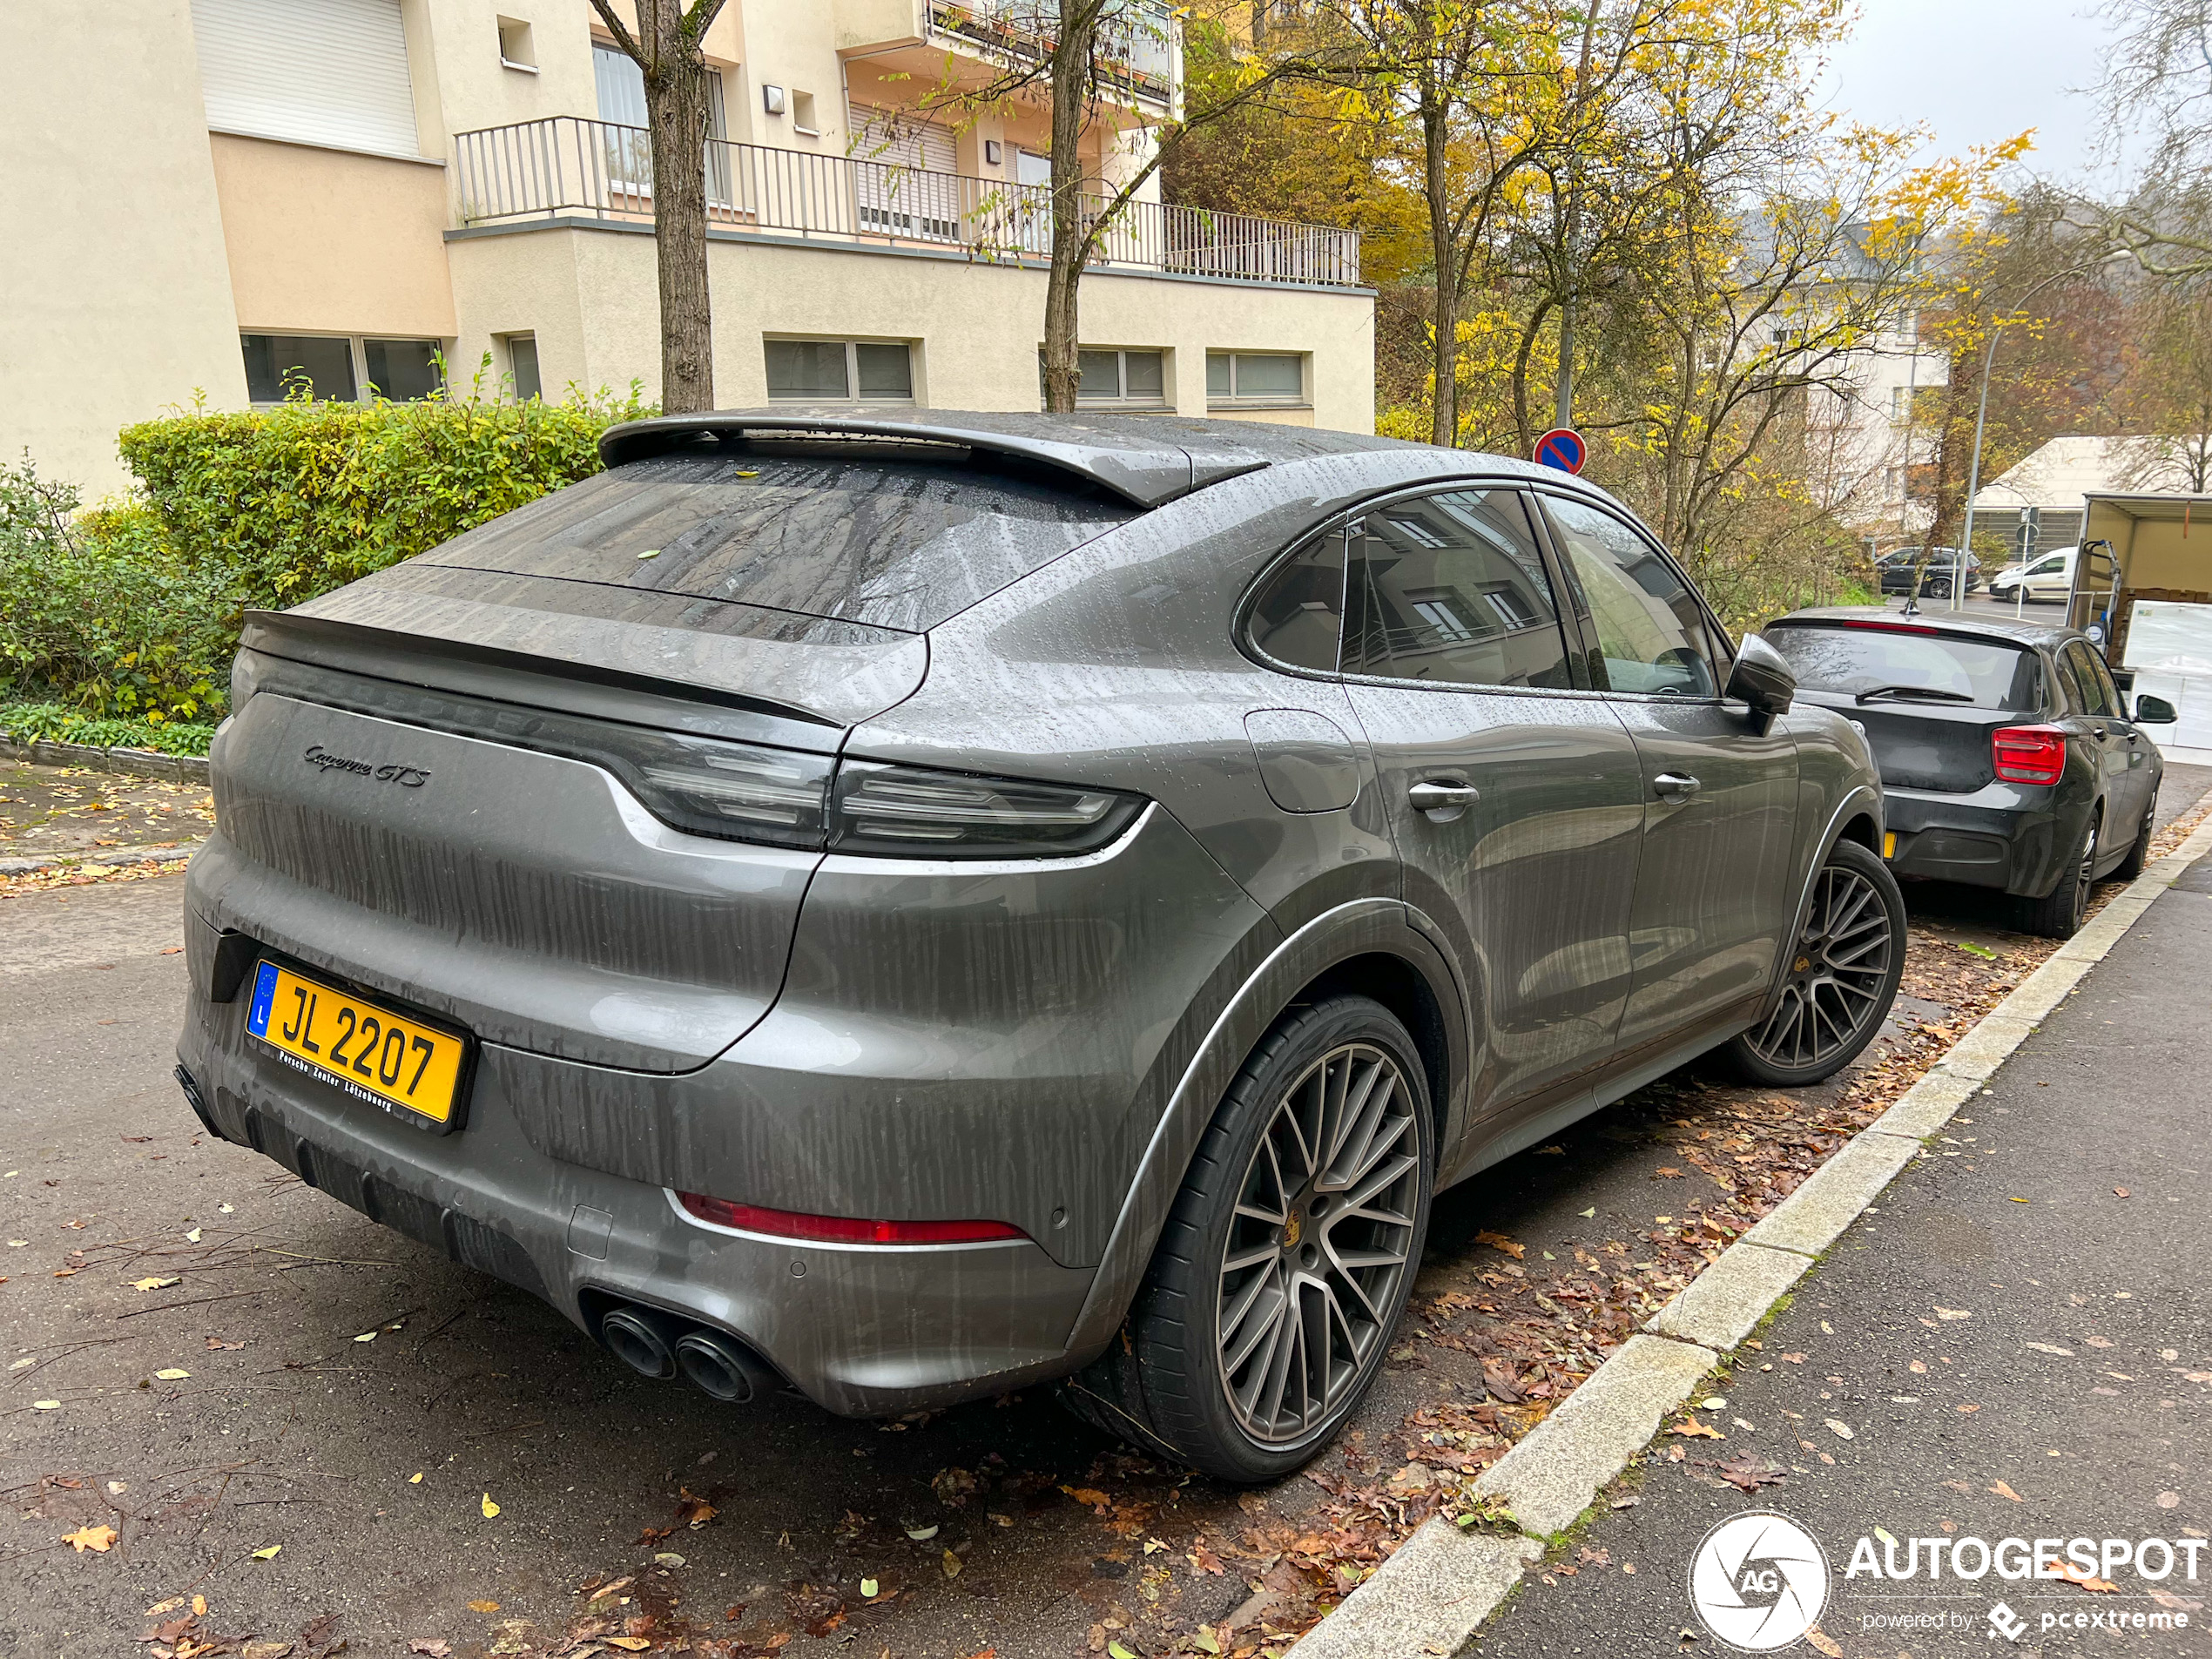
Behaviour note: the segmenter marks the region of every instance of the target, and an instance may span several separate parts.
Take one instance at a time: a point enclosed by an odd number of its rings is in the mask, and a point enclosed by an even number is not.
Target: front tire
[[[2132,881],[2141,875],[2148,861],[2149,851],[2155,831],[2155,801],[2146,808],[2129,852],[2110,873],[2114,879]]]
[[[1765,1086],[1797,1087],[1820,1082],[1850,1063],[1871,1042],[1886,1018],[1902,978],[1906,943],[1906,920],[1903,899],[1895,878],[1879,856],[1855,841],[1838,841],[1815,876],[1811,900],[1792,946],[1784,985],[1759,1022],[1723,1046],[1724,1060],[1744,1080]]]
[[[1372,1383],[1408,1299],[1426,1238],[1435,1166],[1433,1118],[1420,1054],[1397,1017],[1366,996],[1339,995],[1291,1012],[1258,1045],[1225,1095],[1191,1164],[1121,1336],[1104,1358],[1062,1388],[1062,1403],[1093,1424],[1230,1482],[1276,1480],[1308,1463],[1345,1424]]]

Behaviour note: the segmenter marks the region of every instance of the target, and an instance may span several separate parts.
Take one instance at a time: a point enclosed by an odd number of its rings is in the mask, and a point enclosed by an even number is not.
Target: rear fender
[[[1251,1052],[1305,987],[1334,965],[1366,954],[1382,953],[1406,961],[1424,977],[1443,1013],[1448,1103],[1439,1144],[1447,1150],[1464,1136],[1467,1012],[1461,992],[1435,947],[1410,924],[1399,901],[1371,896],[1330,908],[1291,934],[1254,970],[1217,1018],[1175,1087],[1142,1157],[1083,1306],[1069,1337],[1069,1357],[1086,1364],[1107,1345],[1135,1297],[1190,1161],[1222,1098]]]

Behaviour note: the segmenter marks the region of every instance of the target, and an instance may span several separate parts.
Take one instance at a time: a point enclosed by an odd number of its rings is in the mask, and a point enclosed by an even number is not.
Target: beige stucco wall
[[[239,330],[451,337],[456,327],[442,237],[448,215],[445,171],[442,165],[212,133],[210,144]]]
[[[917,341],[918,400],[944,408],[1035,409],[1046,277],[1041,270],[937,258],[718,239],[710,245],[718,403],[731,408],[766,401],[763,335],[781,334]],[[635,376],[658,396],[658,351],[652,239],[643,233],[574,227],[457,239],[448,245],[460,327],[455,361],[472,364],[497,333],[535,331],[545,387],[624,388]],[[1082,338],[1087,345],[1163,349],[1169,354],[1170,399],[1181,413],[1205,415],[1204,354],[1210,349],[1308,353],[1312,410],[1219,411],[1240,418],[1271,419],[1362,432],[1373,429],[1373,303],[1370,294],[1092,273],[1081,285]]]
[[[43,9],[34,25],[14,28],[0,60],[0,119],[6,123],[9,174],[27,194],[0,240],[0,454],[13,463],[27,445],[45,475],[75,481],[96,497],[127,482],[113,442],[118,428],[204,393],[219,408],[243,405],[245,387],[192,39],[189,0],[141,0],[130,6],[68,5]]]

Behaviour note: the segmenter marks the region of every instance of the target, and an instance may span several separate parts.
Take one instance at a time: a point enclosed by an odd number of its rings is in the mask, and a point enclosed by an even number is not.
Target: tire
[[[1814,879],[1811,903],[1794,940],[1784,986],[1759,1022],[1723,1046],[1720,1054],[1729,1067],[1745,1081],[1766,1086],[1797,1087],[1819,1082],[1851,1063],[1878,1032],[1894,999],[1904,969],[1907,923],[1902,895],[1895,878],[1879,856],[1855,841],[1842,840],[1831,850]]]
[[[2154,833],[2155,803],[2146,808],[2133,842],[2127,854],[2109,874],[2112,879],[2131,881],[2141,876],[2148,864],[2150,846]]]
[[[2094,876],[2101,820],[2101,808],[2093,813],[2080,847],[2060,873],[2051,893],[2040,899],[2023,900],[2020,903],[2020,919],[2023,930],[2040,936],[2062,940],[2072,938],[2085,921],[2087,900],[2095,881]]]
[[[1434,1125],[1420,1054],[1400,1022],[1366,996],[1339,995],[1291,1011],[1259,1042],[1224,1096],[1190,1168],[1123,1329],[1106,1356],[1061,1388],[1062,1403],[1092,1425],[1224,1480],[1247,1485],[1278,1480],[1310,1462],[1351,1418],[1378,1372],[1408,1298],[1425,1240],[1435,1170]],[[1337,1148],[1316,1162],[1300,1150],[1308,1140]],[[1328,1346],[1318,1363],[1309,1351],[1318,1327]]]
[[[1952,587],[1949,578],[1938,578],[1931,581],[1927,585],[1926,591],[1929,597],[1946,600],[1951,596]]]

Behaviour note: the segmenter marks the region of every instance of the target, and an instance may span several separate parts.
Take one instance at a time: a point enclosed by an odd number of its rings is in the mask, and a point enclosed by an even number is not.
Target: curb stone
[[[1898,1100],[1716,1259],[1474,1484],[1475,1494],[1503,1496],[1527,1537],[1517,1550],[1496,1537],[1467,1537],[1441,1519],[1429,1521],[1292,1649],[1317,1659],[1414,1659],[1459,1652],[1542,1553],[1540,1542],[1569,1527],[1719,1361],[1867,1205],[2061,1001],[2161,894],[2212,851],[2210,819],[2135,880],[1964,1036]]]
[[[109,747],[45,739],[23,743],[0,733],[0,760],[82,768],[158,780],[206,784],[210,781],[208,762],[205,757],[184,756],[123,746]]]
[[[166,862],[190,858],[204,842],[204,837],[188,840],[111,849],[100,849],[91,853],[27,856],[0,858],[0,877],[22,875],[68,867],[125,866],[155,860]]]

